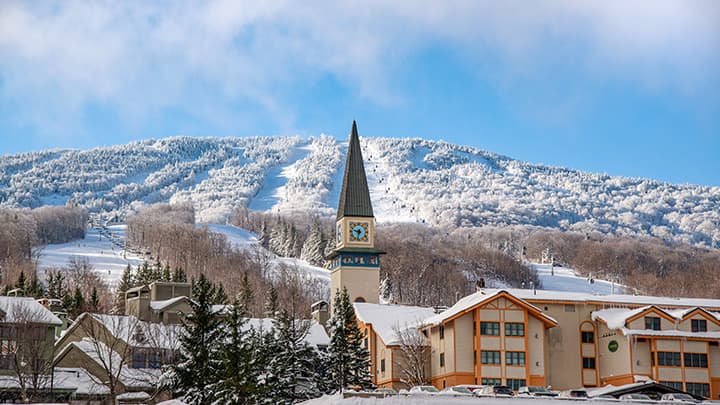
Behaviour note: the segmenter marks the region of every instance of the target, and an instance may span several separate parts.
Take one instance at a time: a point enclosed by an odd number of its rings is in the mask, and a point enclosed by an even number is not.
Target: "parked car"
[[[509,387],[502,385],[495,385],[491,386],[487,386],[478,392],[478,391],[473,392],[478,396],[504,396],[508,397],[513,396],[513,391]]]
[[[456,387],[460,387],[467,388],[469,391],[474,392],[481,390],[487,386],[483,385],[463,384],[459,385],[454,386]]]
[[[626,394],[622,395],[619,397],[620,401],[647,401],[645,402],[653,401],[650,397],[644,394],[636,393],[632,394]]]
[[[409,394],[431,394],[431,395],[439,393],[439,390],[433,386],[429,385],[422,385],[420,386],[415,386],[413,387],[409,390]]]
[[[456,386],[450,386],[452,387],[447,387],[440,392],[441,395],[446,395],[467,396],[472,396],[473,392],[468,389],[469,388]]]
[[[575,389],[577,390],[570,390],[564,391],[559,394],[559,397],[566,398],[587,399],[588,397],[587,393],[585,390],[579,389]]]
[[[399,393],[395,390],[391,388],[378,388],[374,390],[374,392],[379,394],[383,394],[383,396],[396,395]]]
[[[661,398],[661,402],[669,402],[678,403],[693,404],[701,402],[697,400],[689,394],[681,393],[666,393],[668,394],[663,394]]]
[[[604,401],[617,402],[620,400],[619,399],[609,394],[602,394],[600,395],[591,397],[590,399],[596,401]]]
[[[542,397],[554,397],[558,396],[558,393],[553,392],[544,387],[538,386],[521,386],[518,391],[518,395]]]

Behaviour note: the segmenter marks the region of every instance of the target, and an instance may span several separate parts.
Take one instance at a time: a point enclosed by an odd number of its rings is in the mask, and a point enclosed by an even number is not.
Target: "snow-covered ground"
[[[578,402],[572,399],[552,399],[528,397],[499,398],[491,397],[467,397],[443,395],[396,395],[383,398],[365,398],[353,397],[343,399],[339,393],[335,395],[328,395],[301,403],[307,405],[424,405],[447,404],[484,404],[507,405],[567,405]],[[592,403],[607,404],[616,402],[597,400],[592,400]]]
[[[328,281],[329,282],[330,275],[329,270],[321,267],[314,266],[303,260],[292,258],[278,257],[260,245],[257,236],[251,232],[235,226],[215,224],[201,225],[207,226],[209,230],[225,235],[228,240],[234,248],[245,250],[253,250],[270,258],[272,266],[284,266],[292,270],[296,270],[312,277]]]
[[[54,267],[59,268],[66,267],[72,257],[87,259],[94,269],[105,281],[110,287],[114,288],[128,264],[135,268],[143,262],[143,258],[124,249],[125,243],[126,225],[111,225],[107,229],[93,228],[88,230],[84,239],[74,241],[62,244],[53,244],[47,245],[39,250],[38,267],[40,277],[44,278],[44,270]]]
[[[590,293],[598,295],[617,294],[625,293],[625,288],[617,283],[609,281],[580,276],[575,270],[565,267],[553,267],[549,264],[529,263],[529,266],[535,269],[541,281],[543,290],[578,292]]]

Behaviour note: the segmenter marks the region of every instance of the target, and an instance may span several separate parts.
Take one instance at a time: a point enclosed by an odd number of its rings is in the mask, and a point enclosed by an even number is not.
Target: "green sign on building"
[[[609,351],[614,353],[615,352],[618,350],[619,346],[618,342],[615,340],[611,340],[608,344],[608,349]]]

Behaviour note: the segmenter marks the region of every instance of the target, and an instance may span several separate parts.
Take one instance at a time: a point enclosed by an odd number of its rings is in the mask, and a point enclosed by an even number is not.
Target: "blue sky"
[[[666,181],[720,186],[720,2],[711,0],[594,2],[586,1],[406,1],[296,2],[277,0],[270,3],[234,1],[180,2],[0,2],[0,154],[59,147],[82,148],[177,135],[222,136],[330,134],[345,139],[352,119],[356,119],[362,136],[410,136],[471,145],[518,159],[616,175],[653,178]]]

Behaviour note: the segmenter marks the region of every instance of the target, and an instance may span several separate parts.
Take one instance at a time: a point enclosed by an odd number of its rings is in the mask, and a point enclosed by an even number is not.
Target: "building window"
[[[692,332],[707,332],[707,320],[693,319],[691,321],[691,328]]]
[[[490,386],[501,385],[501,379],[499,378],[481,378],[481,384],[483,385]]]
[[[581,337],[582,343],[594,343],[594,332],[590,331],[582,331],[581,333]]]
[[[526,386],[526,380],[524,379],[507,379],[507,386],[514,391],[518,391],[520,387],[525,386]]]
[[[440,367],[444,367],[445,365],[445,358],[444,353],[440,353],[439,358]]]
[[[161,360],[161,353],[159,352],[152,352],[148,354],[148,367],[152,369],[157,369],[161,368],[162,363]]]
[[[710,396],[710,388],[709,384],[705,383],[694,383],[686,382],[686,391],[689,393],[707,398]]]
[[[648,330],[661,330],[660,322],[660,318],[658,317],[645,317],[645,329]]]
[[[477,364],[477,352],[475,349],[473,352],[473,365]]]
[[[573,304],[565,304],[564,307],[564,311],[567,312],[575,312],[575,305]]]
[[[380,365],[381,369],[381,372],[384,373],[385,371],[385,359],[381,359]]]
[[[526,363],[526,353],[524,352],[515,352],[507,351],[505,354],[506,360],[506,364],[509,365],[525,365]]]
[[[477,325],[476,321],[473,321],[473,336],[476,336],[477,332]]]
[[[708,358],[706,353],[683,353],[684,363],[685,367],[689,367],[706,368],[708,367]]]
[[[500,364],[500,352],[498,351],[481,351],[481,364]]]
[[[132,356],[132,368],[145,368],[146,360],[146,354],[144,351],[138,350],[134,350]]]
[[[525,336],[524,324],[522,323],[505,323],[505,335],[508,336]]]
[[[0,354],[0,370],[13,370],[15,369],[14,356],[11,354],[6,355]]]
[[[444,339],[444,325],[440,325],[439,328],[439,333],[440,339]]]
[[[659,383],[677,390],[682,391],[684,390],[682,381],[660,381]]]
[[[677,367],[681,366],[681,357],[679,352],[662,352],[658,351],[657,354],[657,362],[658,366],[675,366]]]
[[[582,362],[583,360],[583,369],[595,369],[596,367],[596,359],[593,357],[583,357]]]
[[[480,331],[481,335],[490,335],[499,336],[500,332],[499,322],[481,322],[480,327]]]

